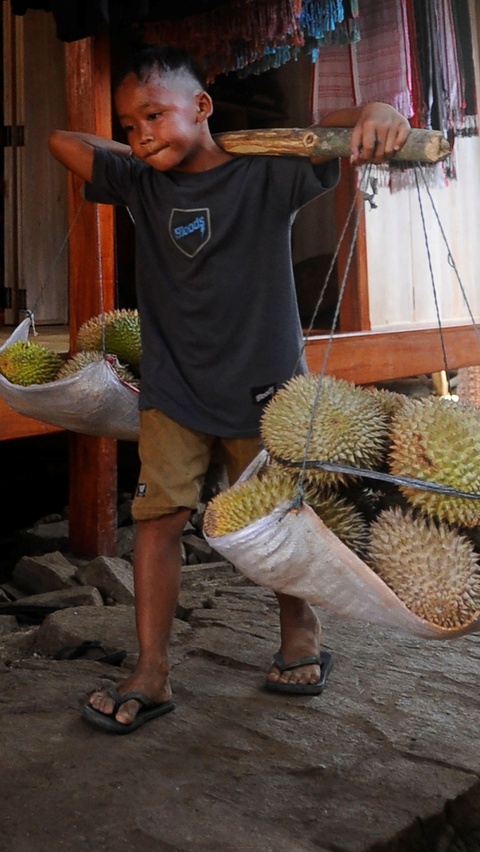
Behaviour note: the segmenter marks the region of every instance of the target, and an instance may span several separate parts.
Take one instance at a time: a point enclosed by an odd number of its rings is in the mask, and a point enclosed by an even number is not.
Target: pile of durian
[[[338,473],[308,469],[304,485],[305,499],[326,525],[375,571],[412,613],[435,625],[454,629],[469,623],[480,613],[480,500],[452,496]],[[353,467],[382,471],[394,475],[436,482],[464,492],[480,492],[480,410],[434,396],[419,400],[382,390],[367,390],[340,379],[325,377],[311,434],[309,459],[340,462]],[[258,475],[217,495],[208,506],[204,518],[205,533],[212,538],[234,532],[269,514],[278,505],[290,506],[298,493],[299,469],[282,465],[278,460],[302,462],[319,376],[309,375],[294,378],[281,389],[266,407],[262,420],[262,436],[270,457]]]
[[[78,354],[65,362],[45,345],[30,341],[18,341],[0,352],[0,373],[11,383],[26,387],[32,385],[43,384],[69,377],[91,364],[103,360],[103,331],[102,316],[97,316],[82,325],[78,332],[77,341]],[[113,367],[122,381],[137,387],[141,355],[140,322],[137,310],[115,310],[104,314],[105,342],[106,353]]]

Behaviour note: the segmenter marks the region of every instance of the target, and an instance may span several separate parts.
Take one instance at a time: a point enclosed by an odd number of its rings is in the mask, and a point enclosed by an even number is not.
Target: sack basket
[[[61,428],[89,435],[132,441],[137,441],[139,436],[138,389],[121,380],[112,365],[107,358],[90,365],[69,377],[51,382],[25,387],[13,384],[0,374],[0,395],[18,413]],[[5,343],[0,348],[0,352],[17,342],[28,340],[32,324],[28,316],[16,328]]]
[[[268,515],[241,529],[223,536],[206,539],[210,545],[255,583],[279,592],[303,599],[309,603],[323,607],[345,617],[362,620],[395,630],[400,630],[427,639],[448,639],[480,631],[480,614],[468,624],[458,628],[444,628],[426,621],[411,612],[375,572],[329,530],[311,508],[305,504],[297,511],[284,504],[278,506]],[[262,451],[239,479],[239,483],[254,475],[265,463],[267,452]]]

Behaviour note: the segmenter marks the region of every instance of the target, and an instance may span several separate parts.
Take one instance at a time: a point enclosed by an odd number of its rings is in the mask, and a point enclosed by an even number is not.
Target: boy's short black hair
[[[200,69],[194,59],[185,49],[167,45],[148,46],[135,52],[130,56],[118,77],[114,87],[115,92],[128,74],[134,73],[141,83],[146,82],[151,74],[155,72],[162,73],[185,71],[197,81],[203,91],[206,87],[206,81]]]

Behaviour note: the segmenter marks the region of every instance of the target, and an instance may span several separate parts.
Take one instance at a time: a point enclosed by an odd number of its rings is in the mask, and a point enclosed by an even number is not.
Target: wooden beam
[[[70,547],[74,553],[85,556],[116,555],[116,524],[117,454],[116,441],[74,434],[71,439],[70,480]],[[103,301],[106,312],[114,307],[115,282],[114,267],[114,214],[111,206],[84,203],[81,212],[82,198],[80,194],[81,181],[74,175],[69,176],[69,219],[71,223],[78,214],[78,219],[70,237],[69,270],[71,347],[74,352],[78,328],[83,322],[101,311],[101,288],[103,285]],[[108,32],[98,36],[66,44],[66,56],[68,129],[92,133],[111,138],[112,123],[111,104],[110,56]]]
[[[0,441],[46,434],[65,431],[59,428],[22,415],[13,410],[0,396]]]
[[[339,328],[341,332],[356,331],[367,331],[371,329],[370,320],[365,216],[364,211],[359,226],[357,240],[347,280],[347,284],[341,307]],[[341,178],[335,192],[335,209],[337,238],[339,240],[348,217],[351,206],[357,192],[357,181],[356,169],[350,167],[348,161],[342,161]],[[354,211],[344,239],[340,248],[337,266],[339,287],[343,280],[355,228],[356,218],[364,203],[361,198],[357,197]]]
[[[440,371],[444,369],[443,353],[438,328],[346,334],[339,334],[335,336],[328,364],[327,373],[358,383],[372,383]],[[449,368],[454,369],[467,366],[480,365],[480,346],[475,331],[471,325],[443,328]],[[326,335],[309,340],[306,351],[309,367],[312,372],[322,371],[328,339]]]

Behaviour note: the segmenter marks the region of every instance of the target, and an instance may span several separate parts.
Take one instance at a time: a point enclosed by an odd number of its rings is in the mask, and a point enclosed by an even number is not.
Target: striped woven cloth
[[[409,118],[413,115],[411,61],[407,9],[407,0],[363,0],[360,4],[360,16],[359,20],[360,40],[354,44],[333,46],[322,49],[316,64],[314,75],[312,112],[315,123],[327,113],[339,108],[360,105],[373,101],[381,101],[389,103]]]

